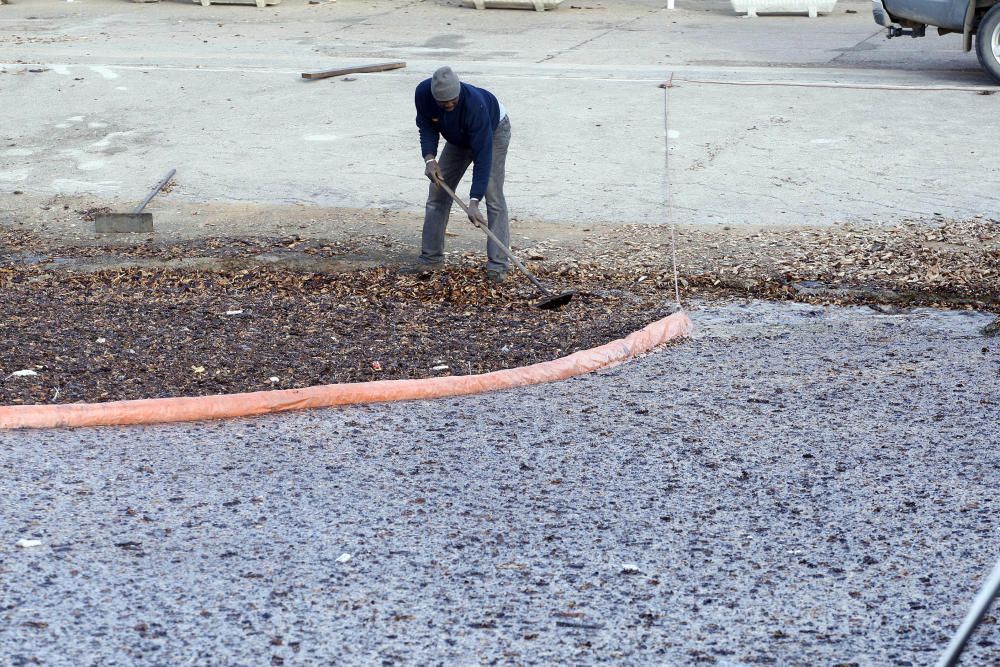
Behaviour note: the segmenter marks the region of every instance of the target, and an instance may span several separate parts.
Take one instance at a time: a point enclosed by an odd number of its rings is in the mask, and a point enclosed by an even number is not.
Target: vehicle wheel
[[[997,4],[985,15],[978,26],[976,38],[976,50],[981,66],[1000,83],[1000,4]]]

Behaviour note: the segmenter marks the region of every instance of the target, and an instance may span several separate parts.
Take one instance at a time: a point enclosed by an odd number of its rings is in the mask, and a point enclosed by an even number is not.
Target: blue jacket
[[[488,91],[462,82],[458,104],[452,112],[446,112],[439,107],[431,92],[431,79],[426,79],[417,86],[415,91],[416,123],[419,131],[422,155],[437,155],[439,136],[444,136],[446,141],[458,147],[471,150],[474,166],[470,198],[483,200],[488,184],[492,163],[493,138],[494,132],[500,121],[499,103],[494,95]]]

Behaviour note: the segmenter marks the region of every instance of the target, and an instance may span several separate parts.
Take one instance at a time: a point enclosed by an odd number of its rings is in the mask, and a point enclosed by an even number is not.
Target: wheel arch
[[[973,35],[976,34],[979,22],[984,14],[994,6],[1000,4],[1000,0],[968,0],[963,27],[963,48],[965,52],[971,52],[973,43]]]

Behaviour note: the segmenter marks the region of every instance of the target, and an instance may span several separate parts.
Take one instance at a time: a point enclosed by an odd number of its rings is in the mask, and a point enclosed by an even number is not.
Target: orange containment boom
[[[143,424],[234,418],[304,409],[365,403],[434,398],[473,394],[561,380],[616,365],[672,340],[689,335],[693,323],[684,311],[679,311],[621,339],[557,359],[528,366],[474,375],[322,385],[305,388],[195,397],[146,399],[98,403],[10,406],[0,406],[0,428],[37,428]]]

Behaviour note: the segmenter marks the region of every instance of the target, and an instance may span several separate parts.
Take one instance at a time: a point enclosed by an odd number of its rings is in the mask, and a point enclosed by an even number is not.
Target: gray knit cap
[[[435,100],[440,101],[448,101],[459,97],[461,88],[459,79],[449,66],[443,66],[434,72],[431,83],[431,91]]]

